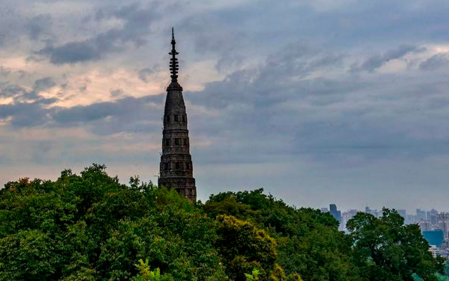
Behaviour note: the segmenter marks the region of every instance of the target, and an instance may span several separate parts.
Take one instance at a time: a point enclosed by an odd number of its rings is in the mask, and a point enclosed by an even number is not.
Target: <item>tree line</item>
[[[383,209],[383,217],[377,218],[369,214],[359,213],[348,222],[349,235],[338,230],[338,222],[329,214],[313,209],[292,207],[259,189],[251,191],[227,192],[211,195],[208,201],[192,204],[174,191],[141,182],[138,178],[131,178],[128,185],[120,184],[118,178],[107,175],[106,166],[93,164],[78,175],[69,170],[64,170],[56,181],[22,179],[8,183],[0,191],[0,280],[62,280],[66,281],[121,280],[187,280],[210,281],[232,280],[327,281],[369,281],[444,280],[445,259],[433,258],[417,225],[405,225],[402,217],[395,210]]]

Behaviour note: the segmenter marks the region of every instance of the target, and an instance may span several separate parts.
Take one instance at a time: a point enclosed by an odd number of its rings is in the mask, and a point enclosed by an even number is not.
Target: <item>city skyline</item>
[[[403,209],[396,210],[399,215],[403,217],[405,225],[417,224],[424,238],[429,244],[431,246],[429,250],[434,257],[441,256],[445,258],[449,258],[449,212],[440,212],[434,209],[429,210],[417,209],[413,213]],[[377,218],[381,218],[383,215],[383,210],[372,209],[368,206],[363,210],[352,209],[345,211],[339,210],[337,204],[329,204],[329,208],[321,208],[321,212],[327,212],[339,222],[339,230],[349,233],[347,226],[348,222],[352,219],[359,213],[366,213],[372,215]]]
[[[446,209],[437,209],[431,206],[418,208],[408,209],[395,207],[393,206],[385,206],[379,207],[366,205],[362,207],[357,207],[353,206],[345,207],[347,206],[342,207],[337,203],[331,203],[326,206],[320,206],[316,208],[321,209],[327,209],[329,212],[329,205],[334,204],[337,206],[338,210],[343,212],[346,211],[354,210],[365,211],[366,208],[377,211],[381,213],[381,212],[383,208],[392,209],[399,211],[405,210],[408,214],[414,213],[418,210],[421,210],[427,212],[434,210],[438,211],[440,213],[449,213],[449,207]]]
[[[179,1],[164,2],[138,0],[131,3],[121,1],[79,0],[60,1],[26,0],[0,1],[3,8],[0,12],[0,185],[22,177],[55,179],[63,169],[70,168],[76,173],[93,163],[106,164],[110,173],[126,183],[131,176],[139,175],[143,180],[157,182],[161,148],[161,131],[165,91],[169,81],[167,44],[172,26],[176,28],[182,73],[179,78],[189,112],[189,126],[199,200],[206,201],[209,195],[221,192],[262,188],[291,205],[318,208],[334,203],[341,208],[385,207],[411,210],[428,206],[440,210],[448,210],[449,156],[449,78],[449,2],[441,0],[430,2],[424,0],[336,1],[327,0],[309,1],[238,1],[214,2],[202,0],[193,2]]]

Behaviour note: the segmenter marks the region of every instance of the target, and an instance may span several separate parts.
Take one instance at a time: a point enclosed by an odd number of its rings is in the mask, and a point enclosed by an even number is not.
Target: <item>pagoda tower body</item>
[[[182,92],[183,90],[178,81],[178,76],[179,64],[176,55],[180,54],[176,50],[176,42],[172,28],[172,49],[170,53],[171,57],[170,62],[171,82],[167,89],[167,93],[163,121],[163,128],[162,151],[160,166],[160,176],[158,181],[158,185],[173,189],[186,197],[192,202],[196,202],[196,191],[195,180],[193,177],[193,167],[192,158],[190,152],[190,144],[187,123],[187,114]]]

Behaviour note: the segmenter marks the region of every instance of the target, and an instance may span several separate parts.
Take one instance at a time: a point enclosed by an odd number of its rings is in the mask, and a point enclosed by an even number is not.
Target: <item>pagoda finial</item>
[[[176,51],[175,45],[176,47],[176,43],[174,35],[174,29],[172,26],[172,39],[171,43],[172,45],[172,49],[170,53],[168,54],[172,56],[170,60],[170,67],[172,82],[177,82],[179,66],[178,60],[176,56],[176,55],[180,54]]]

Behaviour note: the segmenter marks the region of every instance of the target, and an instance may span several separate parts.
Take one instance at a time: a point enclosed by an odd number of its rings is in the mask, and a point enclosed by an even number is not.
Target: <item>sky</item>
[[[211,193],[261,188],[291,205],[318,208],[334,203],[341,209],[383,208],[449,210],[449,2],[445,0],[313,0],[226,0],[165,1],[69,0],[0,0],[0,175],[0,185],[25,177],[55,180],[65,168],[78,173],[93,163],[106,164],[109,174],[126,183],[131,176],[139,175],[142,180],[157,182],[161,148],[161,134],[165,92],[169,82],[168,66],[172,25],[175,29],[180,62],[180,83],[183,87],[188,112],[192,154],[199,199],[205,202]]]

